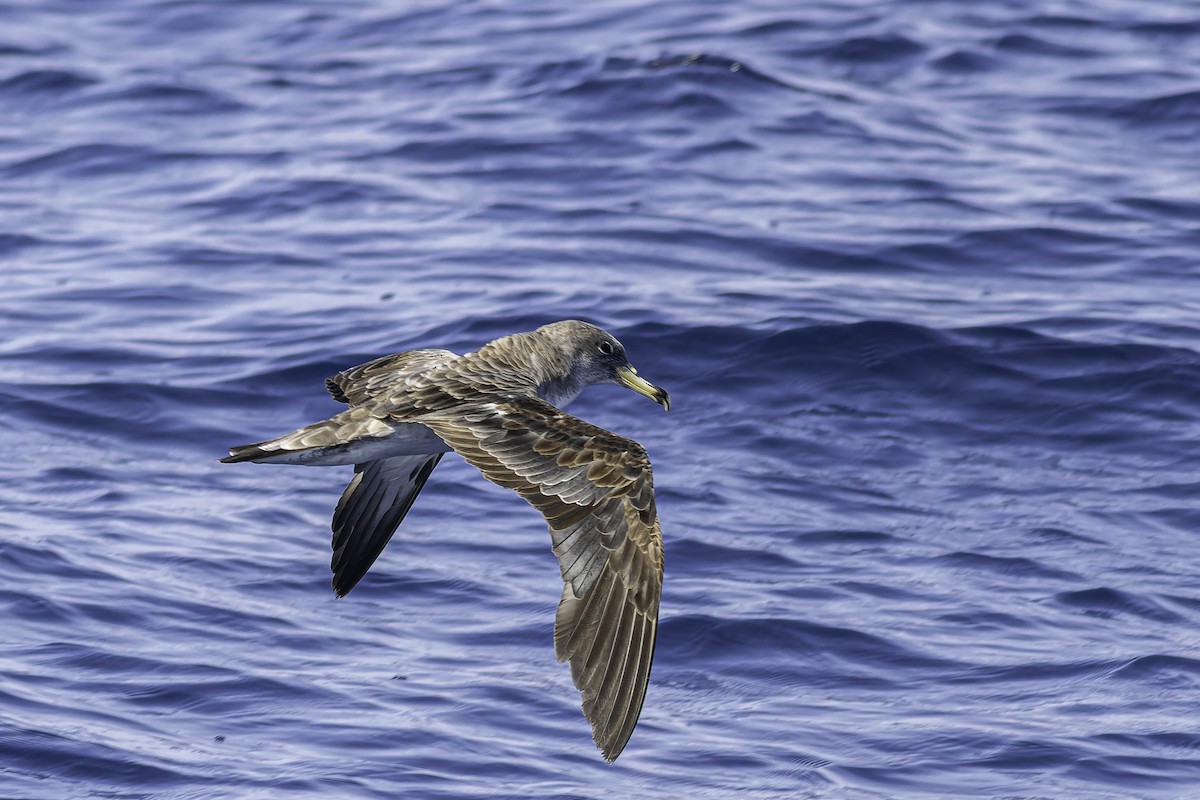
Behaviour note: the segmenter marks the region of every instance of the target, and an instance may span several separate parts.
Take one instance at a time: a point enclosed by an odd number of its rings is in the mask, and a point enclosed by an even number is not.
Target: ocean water
[[[1184,0],[742,2],[45,0],[0,4],[0,715],[0,798],[249,798],[1040,798],[1053,799],[1200,798],[1200,6]],[[655,668],[641,722],[623,756],[609,767],[594,749],[566,668],[554,662],[550,631],[561,585],[543,521],[519,499],[448,457],[369,576],[343,601],[329,590],[329,517],[350,470],[216,464],[228,446],[279,434],[334,412],[321,379],[381,354],[424,345],[468,351],[495,337],[563,318],[588,318],[620,336],[643,375],[672,391],[671,413],[614,386],[589,389],[571,411],[643,443],[652,455],[666,547],[666,578]]]

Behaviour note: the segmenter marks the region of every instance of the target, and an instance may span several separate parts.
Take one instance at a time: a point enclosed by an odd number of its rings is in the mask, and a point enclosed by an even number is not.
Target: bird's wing
[[[662,537],[654,499],[651,467],[644,449],[637,443],[587,423],[533,397],[499,397],[458,407],[453,414],[435,412],[420,419],[493,483],[513,489],[545,515],[565,586],[556,619],[554,639],[557,658],[570,663],[573,681],[582,694],[584,715],[592,725],[594,739],[608,761],[614,760],[626,744],[640,715],[652,662],[663,573]]]
[[[443,455],[438,453],[430,455],[398,456],[378,459],[355,465],[355,475],[341,496],[333,517],[332,559],[333,587],[339,597],[346,595],[361,579],[385,547]]]
[[[430,368],[458,358],[453,352],[441,349],[417,349],[381,357],[338,373],[326,379],[325,386],[335,400],[353,405],[357,405],[376,398],[385,393],[403,390],[412,378]]]

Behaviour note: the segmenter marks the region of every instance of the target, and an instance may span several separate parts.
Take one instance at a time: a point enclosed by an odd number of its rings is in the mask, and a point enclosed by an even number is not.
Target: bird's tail
[[[357,463],[359,459],[354,451],[353,443],[364,437],[383,437],[393,432],[390,425],[373,417],[363,409],[350,409],[330,418],[276,438],[239,446],[232,447],[227,457],[220,459],[221,463],[237,463],[244,462],[297,464],[319,466]]]
[[[277,445],[277,439],[243,445],[230,448],[228,456],[218,460],[222,463],[231,463],[250,462],[269,463],[274,460],[284,460],[288,457],[294,457],[301,451],[285,448]]]

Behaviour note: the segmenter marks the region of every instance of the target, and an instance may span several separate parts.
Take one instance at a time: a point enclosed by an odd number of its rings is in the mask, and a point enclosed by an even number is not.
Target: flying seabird
[[[608,762],[615,760],[625,746],[640,715],[652,662],[663,574],[663,549],[649,460],[642,445],[560,411],[590,384],[619,383],[669,409],[669,393],[638,376],[618,339],[594,325],[570,319],[495,340],[462,357],[444,349],[419,349],[385,356],[334,375],[325,382],[330,395],[350,408],[328,419],[271,440],[235,447],[223,461],[333,466],[354,464],[355,474],[337,504],[333,518],[333,589],[340,598],[356,585],[385,547],[444,453],[454,450],[493,483],[513,489],[545,516],[564,583],[555,623],[554,644],[558,661],[568,661],[594,740]]]

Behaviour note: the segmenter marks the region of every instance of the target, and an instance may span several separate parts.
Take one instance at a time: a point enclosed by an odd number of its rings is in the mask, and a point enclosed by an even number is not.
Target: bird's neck
[[[564,408],[577,397],[587,385],[577,380],[572,380],[572,376],[568,375],[560,379],[553,379],[542,382],[537,388],[537,393],[540,398],[559,408]]]
[[[504,368],[503,374],[515,384],[511,388],[528,391],[557,407],[563,408],[578,396],[587,384],[559,349],[547,346],[539,340],[536,333],[523,333],[513,335],[489,344],[477,351],[476,356]],[[505,346],[497,347],[502,341]]]

